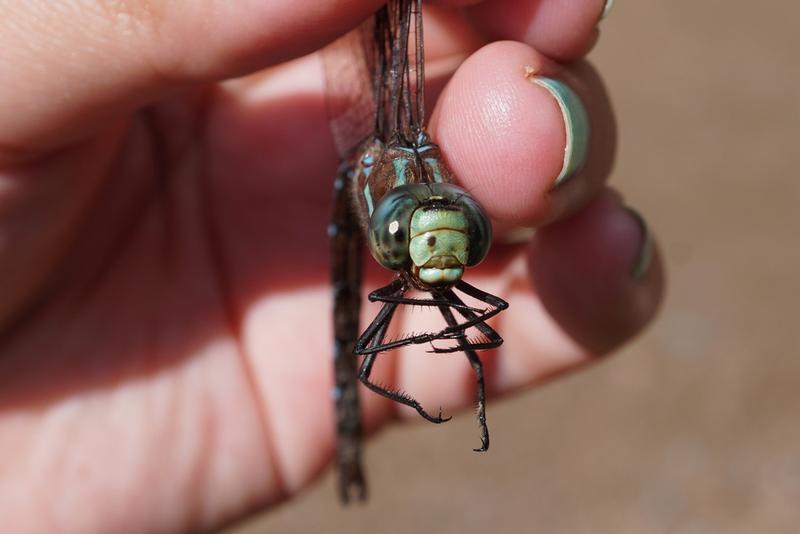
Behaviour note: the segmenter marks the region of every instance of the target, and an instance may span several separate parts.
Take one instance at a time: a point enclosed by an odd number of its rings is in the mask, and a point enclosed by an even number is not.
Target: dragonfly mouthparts
[[[430,286],[450,285],[459,281],[463,275],[464,269],[460,264],[458,267],[438,268],[440,267],[421,267],[416,274],[417,278],[424,283]]]
[[[421,268],[435,268],[439,269],[456,268],[463,268],[463,263],[458,258],[453,255],[436,255],[429,259]]]

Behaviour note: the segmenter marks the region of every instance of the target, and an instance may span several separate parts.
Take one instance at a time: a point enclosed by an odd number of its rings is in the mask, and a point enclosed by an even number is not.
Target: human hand
[[[0,513],[11,532],[169,532],[212,528],[290,496],[312,481],[330,461],[335,441],[330,392],[330,300],[325,229],[336,158],[328,130],[321,73],[316,56],[255,72],[313,51],[363,20],[380,2],[361,0],[318,2],[50,2],[0,3],[0,362]],[[507,342],[487,358],[487,386],[494,396],[537,383],[608,353],[639,331],[655,312],[661,292],[661,271],[656,254],[648,263],[641,225],[605,187],[613,158],[615,125],[598,76],[585,64],[562,66],[591,49],[603,0],[493,0],[466,8],[474,33],[440,7],[428,25],[430,67],[447,67],[488,40],[513,39],[484,47],[465,62],[442,93],[429,128],[461,181],[488,210],[500,235],[515,228],[545,225],[527,245],[496,247],[486,265],[467,273],[468,281],[508,300],[512,307],[494,323]],[[431,358],[412,348],[382,359],[381,380],[411,392],[426,403],[451,409],[472,404],[472,371],[462,358]],[[593,129],[585,169],[552,190],[564,160],[565,122],[551,93],[525,78],[524,67],[567,81],[585,102]],[[376,395],[363,395],[366,422],[372,430],[397,417],[417,418]],[[402,317],[403,330],[420,330],[417,316]]]

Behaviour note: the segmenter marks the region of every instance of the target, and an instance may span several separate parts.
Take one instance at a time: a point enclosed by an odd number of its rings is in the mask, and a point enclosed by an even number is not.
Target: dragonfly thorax
[[[396,187],[382,199],[373,212],[368,229],[368,245],[373,256],[380,264],[389,269],[406,272],[412,280],[422,287],[437,287],[453,285],[460,280],[465,267],[475,266],[482,261],[488,251],[491,239],[491,227],[487,216],[476,202],[463,190],[451,184],[441,183],[418,183]]]

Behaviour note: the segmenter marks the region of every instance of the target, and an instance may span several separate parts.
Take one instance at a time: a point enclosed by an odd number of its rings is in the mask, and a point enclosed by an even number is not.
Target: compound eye
[[[419,205],[419,199],[406,187],[401,186],[395,189],[383,198],[373,212],[370,221],[368,231],[368,247],[375,260],[385,267],[392,270],[399,270],[406,266],[410,258],[409,253],[409,228],[412,215]]]
[[[465,193],[458,198],[457,204],[461,209],[464,214],[468,224],[469,248],[469,252],[467,260],[467,266],[471,267],[476,265],[483,261],[488,253],[491,246],[492,236],[492,230],[490,221],[488,216],[481,206],[472,197]]]

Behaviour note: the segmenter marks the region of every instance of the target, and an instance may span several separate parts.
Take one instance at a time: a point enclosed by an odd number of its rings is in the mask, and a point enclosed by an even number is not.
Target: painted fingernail
[[[602,13],[599,20],[603,20],[604,19],[608,16],[611,11],[614,4],[615,0],[606,0]]]
[[[562,168],[554,183],[555,187],[566,181],[577,173],[585,162],[588,149],[590,130],[588,115],[585,107],[579,96],[569,87],[564,83],[555,79],[536,75],[535,70],[531,67],[526,67],[526,76],[531,82],[544,88],[554,97],[562,113],[564,120],[566,136],[566,143]]]
[[[642,216],[632,208],[626,207],[625,209],[636,221],[640,227],[641,231],[641,245],[639,254],[632,268],[631,273],[635,280],[641,280],[648,272],[653,259],[654,247],[652,235],[648,225]]]

